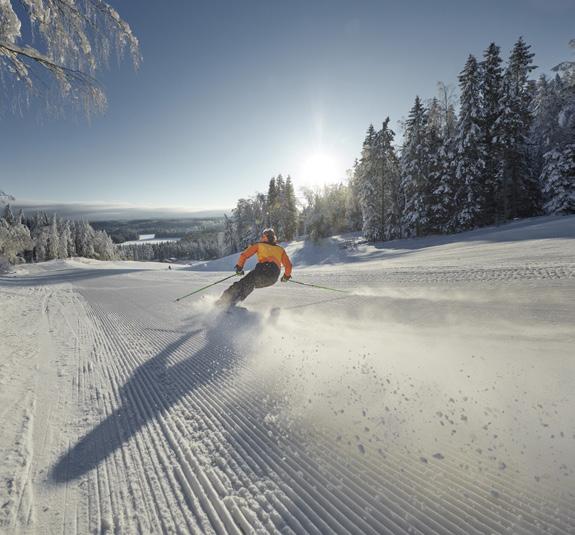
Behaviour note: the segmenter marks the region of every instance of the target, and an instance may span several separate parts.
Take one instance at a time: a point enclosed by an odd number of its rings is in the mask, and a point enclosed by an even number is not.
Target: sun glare
[[[317,152],[310,155],[303,160],[302,167],[300,175],[300,179],[303,184],[307,186],[320,186],[337,181],[338,177],[338,167],[335,158],[326,153],[321,152]]]

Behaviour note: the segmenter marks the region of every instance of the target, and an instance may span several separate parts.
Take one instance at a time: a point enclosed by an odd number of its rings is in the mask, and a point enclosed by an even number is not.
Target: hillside
[[[226,314],[212,305],[227,283],[176,304],[173,299],[229,274],[237,256],[167,270],[166,264],[72,260],[24,266],[13,276],[0,277],[2,344],[0,348],[0,405],[4,423],[0,443],[0,531],[33,533],[70,532],[173,533],[177,532],[388,533],[574,533],[575,418],[573,349],[575,341],[575,216],[539,218],[447,237],[352,245],[354,236],[335,237],[316,244],[297,242],[287,244],[296,280],[349,290],[347,295],[285,283],[254,292],[238,310]]]

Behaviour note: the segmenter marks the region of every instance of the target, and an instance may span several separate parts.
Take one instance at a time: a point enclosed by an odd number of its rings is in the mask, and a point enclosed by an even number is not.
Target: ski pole
[[[336,289],[328,287],[322,286],[296,281],[292,279],[289,279],[289,282],[295,283],[301,285],[315,288],[328,290],[343,293],[350,293],[350,292],[346,290]]]
[[[175,298],[175,302],[178,302],[183,299],[200,292],[212,286],[216,285],[229,279],[236,276],[236,274],[233,274],[215,282],[187,294],[176,299]]]

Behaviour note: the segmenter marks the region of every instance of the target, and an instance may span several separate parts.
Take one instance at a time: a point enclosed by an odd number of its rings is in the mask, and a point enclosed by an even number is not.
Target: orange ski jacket
[[[259,242],[252,245],[242,252],[237,265],[242,269],[247,259],[257,253],[258,259],[258,263],[269,262],[273,262],[281,268],[282,264],[285,268],[285,275],[290,276],[292,269],[292,264],[284,249],[280,245],[263,242]]]

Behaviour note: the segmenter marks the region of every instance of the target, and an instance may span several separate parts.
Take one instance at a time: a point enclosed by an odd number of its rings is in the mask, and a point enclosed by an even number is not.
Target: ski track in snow
[[[575,439],[572,360],[575,263],[565,260],[575,249],[573,241],[553,245],[540,235],[546,258],[530,258],[532,243],[522,251],[527,261],[490,264],[466,258],[468,249],[480,257],[482,244],[462,242],[457,263],[450,262],[458,244],[446,250],[418,251],[416,263],[408,259],[294,269],[297,280],[354,290],[353,296],[341,296],[288,284],[256,291],[240,309],[224,314],[210,304],[223,288],[215,287],[204,297],[173,303],[174,298],[220,277],[223,273],[154,269],[101,269],[97,265],[47,264],[24,275],[0,278],[2,345],[0,352],[0,415],[2,419],[0,486],[0,533],[351,533],[396,534],[575,533]]]

